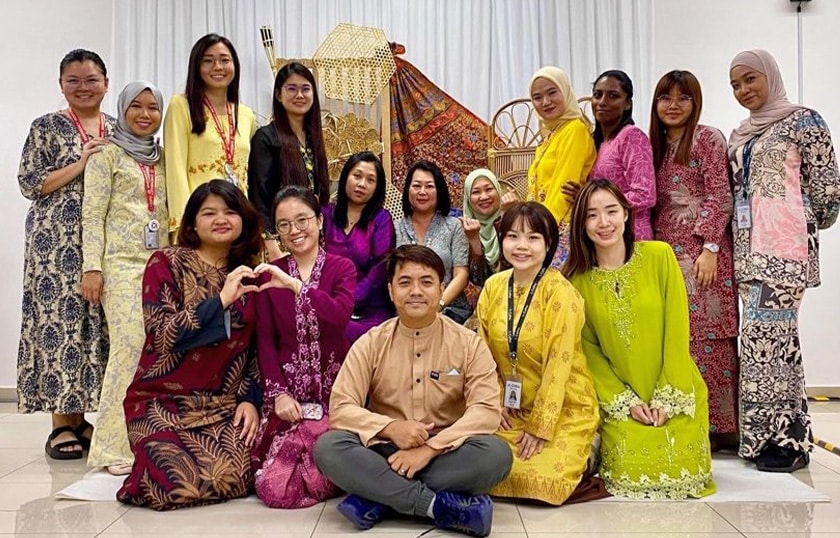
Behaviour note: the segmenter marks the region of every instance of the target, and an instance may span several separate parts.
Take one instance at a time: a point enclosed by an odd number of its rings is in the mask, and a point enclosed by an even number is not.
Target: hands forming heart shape
[[[272,288],[286,288],[298,293],[302,285],[301,281],[293,277],[275,265],[263,263],[252,269],[244,265],[238,267],[229,273],[219,297],[225,309],[245,294],[251,292],[258,292]],[[269,280],[258,286],[254,284],[247,284],[242,281],[246,279],[255,279],[267,272],[270,276]]]

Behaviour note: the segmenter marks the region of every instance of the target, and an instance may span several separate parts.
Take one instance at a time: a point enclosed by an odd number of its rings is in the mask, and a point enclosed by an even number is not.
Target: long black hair
[[[445,216],[449,215],[451,208],[451,199],[447,183],[441,170],[435,163],[427,160],[419,160],[411,165],[406,174],[402,196],[402,205],[403,211],[406,216],[410,216],[414,213],[409,198],[410,186],[414,173],[418,170],[422,170],[431,174],[433,178],[436,190],[436,213]]]
[[[625,93],[630,106],[624,111],[618,124],[612,135],[614,138],[626,125],[634,125],[633,114],[633,84],[631,79],[624,71],[618,70],[607,70],[599,75],[593,85],[593,90],[598,81],[604,78],[613,78],[618,82],[620,87]],[[596,150],[599,150],[604,140],[604,136],[602,127],[596,118],[595,127],[593,134]]]
[[[278,138],[280,153],[279,173],[282,185],[299,185],[309,188],[308,173],[300,155],[299,142],[290,125],[286,111],[281,102],[279,96],[287,79],[294,74],[307,80],[312,85],[312,106],[304,116],[304,130],[314,158],[314,190],[321,204],[329,203],[330,190],[327,159],[321,124],[321,111],[316,82],[312,73],[303,63],[291,62],[280,69],[275,78],[272,107],[273,115],[272,123]]]
[[[230,41],[226,37],[212,33],[204,36],[195,43],[190,54],[185,91],[185,95],[188,102],[193,134],[200,135],[206,130],[206,122],[204,110],[203,97],[205,93],[205,85],[201,75],[201,65],[204,55],[209,48],[217,44],[221,43],[227,47],[232,57],[235,72],[232,80],[227,89],[226,100],[234,104],[234,111],[233,118],[228,118],[238,129],[239,86],[240,76],[240,63],[237,52]]]
[[[374,153],[366,151],[352,155],[345,164],[339,177],[335,210],[333,214],[333,219],[338,228],[345,228],[348,223],[347,215],[348,199],[346,192],[346,187],[349,176],[354,167],[361,162],[373,163],[376,173],[376,182],[375,189],[371,198],[365,205],[357,224],[361,229],[366,229],[368,223],[377,213],[383,207],[386,193],[386,177],[384,169],[380,161]]]

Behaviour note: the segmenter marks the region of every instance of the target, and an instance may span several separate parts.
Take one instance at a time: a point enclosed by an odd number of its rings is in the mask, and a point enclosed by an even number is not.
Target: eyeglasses
[[[305,84],[300,86],[292,84],[282,86],[283,91],[290,95],[296,95],[301,92],[303,95],[307,95],[311,94],[313,89],[311,85]]]
[[[214,57],[203,57],[201,63],[205,66],[214,66],[218,64],[223,67],[227,67],[233,63],[232,58],[228,57],[212,58]]]
[[[82,79],[70,78],[63,81],[64,85],[70,88],[77,88],[81,86],[88,87],[95,87],[103,81],[103,78],[99,77],[89,77],[91,78]]]
[[[659,95],[656,99],[658,103],[668,106],[674,103],[678,104],[681,107],[686,106],[693,101],[692,97],[684,94],[674,98],[669,95],[662,94],[664,95]]]
[[[277,221],[275,225],[278,233],[284,235],[288,235],[292,230],[292,224],[294,224],[295,228],[300,231],[304,231],[308,228],[310,220],[315,219],[317,215],[313,215],[308,217],[298,217],[291,221],[285,220]]]

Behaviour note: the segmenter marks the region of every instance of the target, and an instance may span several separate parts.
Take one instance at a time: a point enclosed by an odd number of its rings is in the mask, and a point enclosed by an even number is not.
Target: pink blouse
[[[656,176],[654,170],[651,144],[646,134],[634,125],[627,125],[613,138],[602,143],[599,149],[596,162],[589,175],[589,179],[607,179],[615,183],[626,197],[635,211],[635,240],[653,240],[650,211],[656,202]]]

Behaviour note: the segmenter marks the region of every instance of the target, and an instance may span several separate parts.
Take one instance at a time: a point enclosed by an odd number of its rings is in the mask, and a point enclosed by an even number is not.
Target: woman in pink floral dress
[[[720,131],[697,123],[702,107],[702,95],[698,80],[689,71],[671,71],[660,79],[655,90],[652,107],[650,133],[657,179],[657,199],[653,222],[655,238],[669,243],[674,250],[685,278],[688,293],[692,354],[709,389],[710,435],[713,450],[722,446],[734,447],[737,443],[738,420],[737,407],[738,385],[738,361],[737,348],[738,320],[737,297],[734,279],[732,234],[730,227],[733,203],[730,186],[726,140]]]

